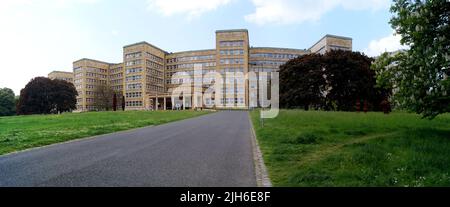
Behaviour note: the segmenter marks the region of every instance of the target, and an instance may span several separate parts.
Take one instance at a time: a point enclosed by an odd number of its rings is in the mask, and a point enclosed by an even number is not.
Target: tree
[[[21,92],[17,106],[17,113],[21,115],[38,114],[45,114],[61,112],[70,111],[76,108],[76,96],[78,95],[73,84],[60,80],[53,80],[46,78],[42,77],[38,77],[31,80],[25,87]]]
[[[450,112],[450,72],[450,1],[446,0],[413,1],[411,0],[395,0],[390,10],[394,15],[390,22],[395,31],[402,36],[401,43],[410,47],[405,56],[398,64],[394,79],[397,84],[398,90],[395,94],[397,101],[403,106],[417,113],[429,118],[433,118],[442,113]]]
[[[371,105],[373,110],[378,110],[380,109],[379,105],[384,99],[386,92],[384,92],[375,88],[376,83],[375,72],[370,68],[371,66],[372,59],[358,52],[345,51],[339,50],[333,50],[326,53],[324,57],[325,71],[324,73],[326,77],[328,91],[326,95],[327,105],[329,108],[341,111],[351,111],[355,110],[355,105],[358,101],[362,103],[367,102]]]
[[[53,96],[53,109],[56,109],[56,112],[60,113],[63,112],[71,111],[75,109],[76,109],[76,101],[77,103],[76,97],[78,94],[74,85],[73,84],[63,80],[59,80],[55,79],[54,81],[53,79],[54,88],[52,98]]]
[[[126,104],[125,100],[125,96],[122,95],[122,102],[121,100],[122,111],[125,111]]]
[[[97,110],[104,111],[110,111],[113,107],[113,97],[115,93],[115,91],[109,87],[105,85],[99,85],[94,92],[95,94],[95,98],[94,105],[96,106]]]
[[[117,111],[117,95],[118,94],[114,93],[113,98],[113,111]]]
[[[311,106],[328,110],[353,111],[358,107],[367,110],[381,110],[381,103],[390,95],[390,89],[376,88],[375,72],[370,68],[372,59],[358,52],[345,51],[341,50],[333,50],[322,56],[317,54],[307,55],[291,60],[280,67],[280,102],[282,107],[289,108],[302,107],[307,111]]]
[[[17,112],[21,115],[40,114],[49,114],[51,111],[53,106],[52,101],[52,97],[51,97],[54,93],[52,92],[53,88],[52,80],[42,77],[38,77],[33,79],[26,85],[24,89],[21,90],[19,101],[17,108]]]
[[[281,106],[285,108],[290,108],[301,107],[308,111],[310,106],[317,106],[321,105],[324,99],[323,93],[325,84],[325,79],[323,75],[323,67],[322,56],[318,54],[310,54],[291,60],[280,67],[280,82],[282,83],[280,86],[280,96]]]
[[[396,81],[397,77],[400,73],[399,74],[400,66],[400,62],[405,59],[406,51],[398,51],[391,53],[386,52],[380,55],[372,64],[371,68],[375,71],[377,84],[376,87],[381,89],[387,91],[393,92],[398,91],[398,84]],[[391,97],[391,102],[397,103],[395,96]],[[401,105],[397,104],[396,108],[401,108]],[[389,97],[393,94],[387,94],[387,97]]]
[[[13,115],[16,113],[15,106],[15,97],[14,93],[11,89],[7,88],[2,88],[4,89],[0,89],[0,116],[8,116]]]

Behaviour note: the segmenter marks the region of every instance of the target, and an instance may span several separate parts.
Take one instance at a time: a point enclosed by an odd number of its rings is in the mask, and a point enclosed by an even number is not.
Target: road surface
[[[250,126],[247,112],[235,111],[215,113],[187,120],[151,127],[122,132],[45,147],[3,156],[0,157],[0,186],[138,186],[161,187],[171,186],[176,187],[212,187],[256,186],[255,170],[253,161]]]

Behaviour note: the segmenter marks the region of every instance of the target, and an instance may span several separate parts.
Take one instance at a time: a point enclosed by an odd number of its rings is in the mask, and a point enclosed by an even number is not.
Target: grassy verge
[[[69,113],[61,115],[38,115],[28,116],[0,117],[0,155],[3,154],[29,148],[37,147],[70,140],[120,131],[146,126],[157,125],[202,115],[209,112],[204,111],[200,112],[188,111],[158,111],[154,112],[140,111],[128,111],[126,112],[109,112]]]
[[[276,119],[265,120],[263,129],[260,125],[258,111],[252,111],[251,116],[270,176],[274,186],[450,186],[450,114],[445,114],[431,121],[422,119],[417,115],[399,112],[386,115],[379,113],[371,113],[317,112],[308,112],[297,110],[283,110]]]

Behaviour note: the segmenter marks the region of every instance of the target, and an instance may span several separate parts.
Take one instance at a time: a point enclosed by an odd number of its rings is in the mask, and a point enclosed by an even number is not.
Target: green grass
[[[251,116],[271,180],[275,186],[450,186],[450,114],[442,115],[431,121],[425,119],[421,119],[418,115],[400,112],[385,115],[381,113],[359,113],[302,111],[298,110],[282,110],[276,119],[266,119],[262,129],[259,120],[259,111],[251,111]]]
[[[146,126],[157,125],[189,118],[209,113],[205,111],[200,112],[188,111],[158,111],[154,112],[142,111],[128,111],[126,112],[100,112],[78,113],[68,113],[61,115],[36,115],[28,116],[0,117],[0,155],[12,152],[66,141],[75,139],[121,131]]]

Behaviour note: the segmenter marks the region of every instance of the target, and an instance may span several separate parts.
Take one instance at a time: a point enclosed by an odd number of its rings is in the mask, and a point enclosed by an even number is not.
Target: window
[[[125,102],[127,107],[138,107],[144,105],[142,104],[143,102],[141,101],[127,101]]]
[[[142,84],[141,83],[137,83],[135,84],[127,84],[127,89],[132,90],[137,89],[141,89],[142,88]]]
[[[127,59],[136,58],[141,57],[142,53],[141,52],[138,52],[134,53],[126,54],[125,57]]]
[[[132,60],[134,61],[130,61],[126,62],[126,66],[129,66],[138,65],[142,64],[142,61],[140,60]]]
[[[244,41],[240,40],[242,41],[222,41],[218,44],[222,47],[240,47],[244,46]]]
[[[126,93],[126,98],[137,98],[142,97],[142,92],[129,92],[131,93]]]
[[[126,74],[135,73],[143,72],[141,71],[144,69],[140,68],[131,68],[126,70]]]
[[[288,54],[270,53],[255,53],[250,55],[251,58],[262,58],[279,59],[292,59],[298,57],[299,55],[292,54]]]
[[[222,55],[242,55],[244,54],[244,50],[221,50],[220,53]]]
[[[244,64],[244,59],[240,58],[241,59],[222,59],[220,60],[220,64],[224,65],[233,64]]]
[[[134,76],[128,76],[126,77],[126,81],[135,81],[143,79],[142,78],[142,76],[140,75],[136,75]]]

